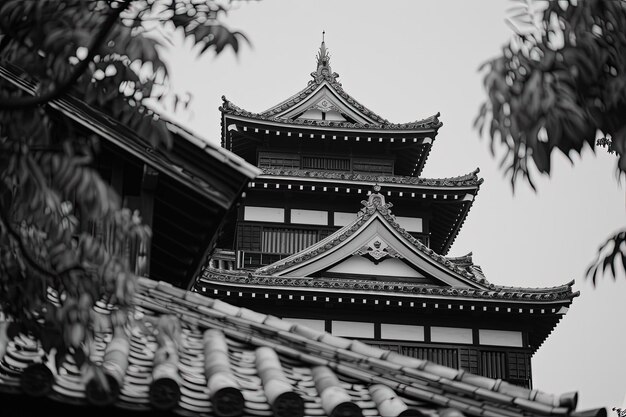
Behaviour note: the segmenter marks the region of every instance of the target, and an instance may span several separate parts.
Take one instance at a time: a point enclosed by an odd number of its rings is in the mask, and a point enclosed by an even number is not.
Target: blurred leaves
[[[608,271],[615,279],[616,273],[616,266],[622,265],[621,266],[625,272],[626,270],[626,231],[622,230],[611,237],[599,248],[597,258],[587,271],[587,276],[592,279],[593,284],[595,285],[599,276],[607,273]]]
[[[484,84],[488,96],[475,121],[475,128],[489,137],[492,153],[499,147],[505,150],[501,165],[513,188],[520,177],[535,188],[531,173],[534,167],[542,174],[549,175],[551,171],[551,158],[553,153],[560,153],[572,161],[572,154],[580,154],[586,146],[595,152],[595,145],[605,147],[618,156],[617,167],[620,172],[626,172],[626,52],[626,2],[621,0],[565,1],[544,1],[514,0],[509,21],[516,33],[512,40],[503,47],[501,55],[485,63],[481,69],[484,73]],[[625,253],[622,245],[617,245],[616,249],[621,255]],[[590,271],[595,282],[597,269]]]
[[[123,313],[132,306],[136,277],[128,260],[129,244],[148,244],[150,229],[142,224],[140,214],[123,207],[121,199],[95,169],[99,146],[98,139],[59,114],[53,112],[44,104],[0,110],[0,309],[16,323],[11,330],[30,333],[42,340],[44,350],[58,357],[57,365],[66,354],[72,354],[79,364],[85,361],[84,343],[93,329],[99,326],[92,307],[99,300],[113,304]],[[167,65],[160,58],[160,40],[149,28],[155,25],[181,32],[194,43],[200,53],[210,50],[220,53],[230,46],[237,52],[245,36],[229,29],[219,20],[229,9],[212,1],[180,0],[74,0],[40,1],[0,0],[0,64],[19,68],[38,85],[38,98],[66,92],[119,121],[155,147],[169,148],[173,140],[166,124],[147,104],[167,99],[170,94]],[[24,100],[25,94],[8,83],[0,80],[0,101]],[[101,30],[111,16],[115,17],[107,31]],[[101,32],[106,34],[102,42],[95,42]],[[68,79],[73,82],[65,89]]]

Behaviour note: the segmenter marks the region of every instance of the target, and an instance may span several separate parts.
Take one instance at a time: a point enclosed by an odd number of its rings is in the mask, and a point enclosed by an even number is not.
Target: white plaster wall
[[[322,119],[322,111],[318,109],[310,109],[306,111],[297,119],[323,120]]]
[[[256,221],[271,222],[284,223],[284,209],[280,208],[263,207],[249,206],[244,207],[244,220],[249,221]]]
[[[507,346],[514,347],[523,347],[522,333],[518,331],[491,330],[489,329],[479,329],[479,343],[482,345]]]
[[[295,324],[300,324],[318,331],[325,331],[325,320],[312,319],[294,318],[290,318],[286,317],[284,319]]]
[[[408,232],[422,232],[423,228],[422,219],[420,218],[408,217],[396,216],[396,220],[398,224]]]
[[[307,224],[316,225],[328,225],[328,212],[324,211],[315,210],[295,209],[291,209],[291,223]]]
[[[391,276],[419,278],[424,276],[402,261],[395,258],[389,258],[376,264],[367,258],[357,255],[353,255],[342,262],[329,269],[327,272],[385,276]]]
[[[339,321],[333,320],[331,330],[332,328],[331,334],[338,336],[356,338],[374,338],[374,323],[347,321]]]
[[[424,326],[409,325],[391,324],[381,323],[381,339],[399,340],[424,341]]]
[[[464,343],[470,344],[473,342],[472,333],[472,329],[466,328],[443,327],[431,326],[431,342],[450,343]]]
[[[334,225],[337,226],[344,226],[350,223],[356,219],[356,213],[338,212],[334,212]]]
[[[339,121],[346,121],[346,119],[338,112],[333,110],[326,112],[326,120]]]

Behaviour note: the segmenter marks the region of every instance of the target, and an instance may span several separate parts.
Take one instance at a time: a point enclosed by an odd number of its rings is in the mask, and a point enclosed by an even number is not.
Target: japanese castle
[[[420,177],[440,127],[439,114],[408,123],[392,123],[365,107],[346,92],[331,68],[329,53],[323,41],[317,56],[317,66],[307,87],[262,113],[251,113],[222,98],[222,146],[263,171],[251,182],[244,198],[226,227],[211,260],[194,285],[194,291],[339,336],[354,338],[373,346],[526,387],[532,387],[531,358],[559,322],[578,293],[572,290],[573,281],[553,288],[503,287],[488,281],[471,254],[457,257],[447,256],[483,183],[477,171],[440,180]]]

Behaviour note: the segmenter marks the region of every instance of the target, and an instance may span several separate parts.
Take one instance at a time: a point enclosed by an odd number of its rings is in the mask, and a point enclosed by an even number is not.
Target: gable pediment
[[[374,262],[365,256],[354,254],[335,265],[325,271],[322,275],[327,274],[353,276],[361,276],[370,280],[372,276],[380,278],[421,279],[425,278],[424,274],[399,258],[388,258],[381,262]]]
[[[427,281],[436,285],[449,286],[460,288],[472,288],[476,286],[472,282],[456,275],[428,257],[395,230],[380,213],[374,213],[356,232],[344,238],[341,243],[328,250],[322,251],[315,251],[315,245],[307,250],[313,250],[316,254],[304,262],[299,262],[275,275],[281,276],[302,277],[318,277],[344,275],[348,277],[360,277],[364,279],[381,279],[387,277],[399,278],[404,280],[413,279],[419,282]]]
[[[414,279],[414,283],[424,283],[463,289],[486,289],[491,287],[478,268],[464,258],[445,258],[424,245],[399,225],[390,210],[392,203],[385,203],[385,197],[379,193],[381,187],[376,185],[366,201],[361,201],[364,206],[358,213],[355,220],[314,245],[270,265],[257,269],[257,273],[265,275],[300,278],[357,278],[369,280],[378,280],[382,277],[395,277],[403,280]],[[368,269],[367,262],[372,263]]]
[[[304,119],[317,120],[348,121],[348,122],[364,124],[378,124],[378,123],[347,102],[344,98],[340,96],[328,82],[323,82],[317,89],[304,100],[276,115],[276,117],[288,120],[300,120]]]

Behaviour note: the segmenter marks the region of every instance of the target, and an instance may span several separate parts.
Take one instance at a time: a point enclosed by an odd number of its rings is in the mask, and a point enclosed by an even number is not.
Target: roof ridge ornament
[[[373,187],[373,191],[368,195],[368,200],[362,200],[361,203],[364,207],[357,213],[357,216],[360,217],[372,215],[375,211],[379,211],[384,215],[391,215],[395,220],[395,216],[392,215],[390,209],[394,205],[391,202],[387,203],[385,201],[385,197],[380,193],[381,187],[377,182]]]
[[[336,73],[332,72],[330,65],[330,55],[327,48],[325,44],[325,30],[322,33],[322,40],[317,56],[317,67],[316,71],[311,73],[313,80],[309,82],[309,84],[313,83],[317,84],[321,84],[324,80],[334,84],[341,85],[336,78],[340,76]]]

